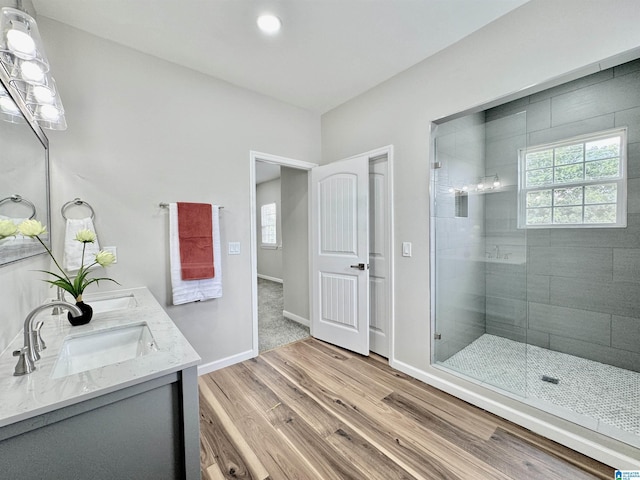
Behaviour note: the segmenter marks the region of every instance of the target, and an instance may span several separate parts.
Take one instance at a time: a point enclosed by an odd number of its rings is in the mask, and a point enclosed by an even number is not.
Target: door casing
[[[256,204],[256,186],[255,182],[256,174],[256,161],[261,161],[287,167],[309,171],[318,164],[255,151],[250,151],[250,197],[251,219],[250,229],[251,245],[251,266],[252,320],[252,353],[253,357],[259,356],[258,318],[257,285],[257,238],[256,223],[257,219]]]

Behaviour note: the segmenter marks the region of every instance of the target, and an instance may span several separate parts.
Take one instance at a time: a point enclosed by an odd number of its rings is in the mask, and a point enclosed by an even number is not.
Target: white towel
[[[83,242],[75,240],[78,231],[85,229],[95,232],[95,228],[91,217],[80,219],[67,219],[64,244],[63,263],[63,268],[68,272],[75,272],[80,269],[82,260]],[[85,266],[89,265],[94,262],[95,256],[100,250],[97,235],[94,243],[86,243],[84,261]]]
[[[221,245],[219,222],[219,206],[212,205],[212,223],[214,250],[214,278],[198,280],[182,280],[181,272],[180,249],[178,230],[178,212],[176,203],[169,203],[169,238],[170,268],[172,288],[173,304],[175,305],[221,297],[222,293]]]
[[[27,218],[21,218],[11,217],[3,215],[0,215],[0,219],[5,220],[11,220],[16,226],[22,223],[24,221],[29,219]]]

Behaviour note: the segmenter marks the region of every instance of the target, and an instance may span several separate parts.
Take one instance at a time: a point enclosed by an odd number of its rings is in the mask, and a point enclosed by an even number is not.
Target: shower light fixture
[[[496,189],[500,187],[501,183],[497,174],[490,175],[477,177],[478,178],[477,182],[462,183],[462,186],[451,186],[447,189],[449,193],[464,192],[474,191],[479,192],[484,192]],[[475,185],[475,190],[473,187],[469,188],[469,184]]]
[[[501,183],[497,174],[491,175],[479,177],[476,190],[479,191],[489,190],[497,188],[501,186]],[[486,180],[491,179],[488,181]]]
[[[49,129],[62,130],[66,129],[66,122],[64,116],[64,109],[53,78],[49,71],[49,65],[38,30],[36,22],[32,16],[20,9],[11,7],[5,7],[0,10],[0,65],[6,70],[10,82],[18,91],[23,98],[27,107],[33,114],[36,121],[41,127]],[[18,1],[18,7],[22,8],[22,1]]]

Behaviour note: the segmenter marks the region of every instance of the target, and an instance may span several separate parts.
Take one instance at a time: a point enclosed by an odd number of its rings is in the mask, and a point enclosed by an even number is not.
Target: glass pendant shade
[[[49,69],[49,64],[43,48],[42,41],[35,20],[28,14],[20,10],[9,7],[5,7],[1,9],[0,23],[0,31],[3,35],[0,39],[0,51],[3,63],[11,65],[21,60],[37,64],[42,72],[47,72]]]
[[[26,105],[40,126],[44,128],[58,130],[65,130],[67,126],[64,116],[64,109],[53,78],[49,72],[49,63],[45,54],[42,41],[34,18],[25,12],[11,7],[0,8],[0,62],[8,74],[11,85],[15,87],[24,100]],[[0,105],[0,114],[4,120],[8,114]],[[6,109],[10,107],[9,102],[5,99]],[[5,94],[7,98],[11,100],[9,96]]]
[[[36,121],[41,127],[53,130],[65,130],[67,126],[64,114],[64,109],[60,97],[55,91],[42,86],[32,86],[27,94],[26,101],[27,106],[33,114]]]
[[[16,87],[21,93],[27,106],[31,109],[36,105],[54,105],[60,112],[64,111],[59,94],[56,87],[55,80],[47,73],[45,81],[41,84],[31,84],[23,82],[19,83],[13,82]]]

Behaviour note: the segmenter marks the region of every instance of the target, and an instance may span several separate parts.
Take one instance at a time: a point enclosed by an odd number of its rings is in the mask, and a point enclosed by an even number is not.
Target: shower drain
[[[545,375],[544,375],[541,377],[542,381],[543,381],[554,384],[558,384],[560,380],[557,378]]]

